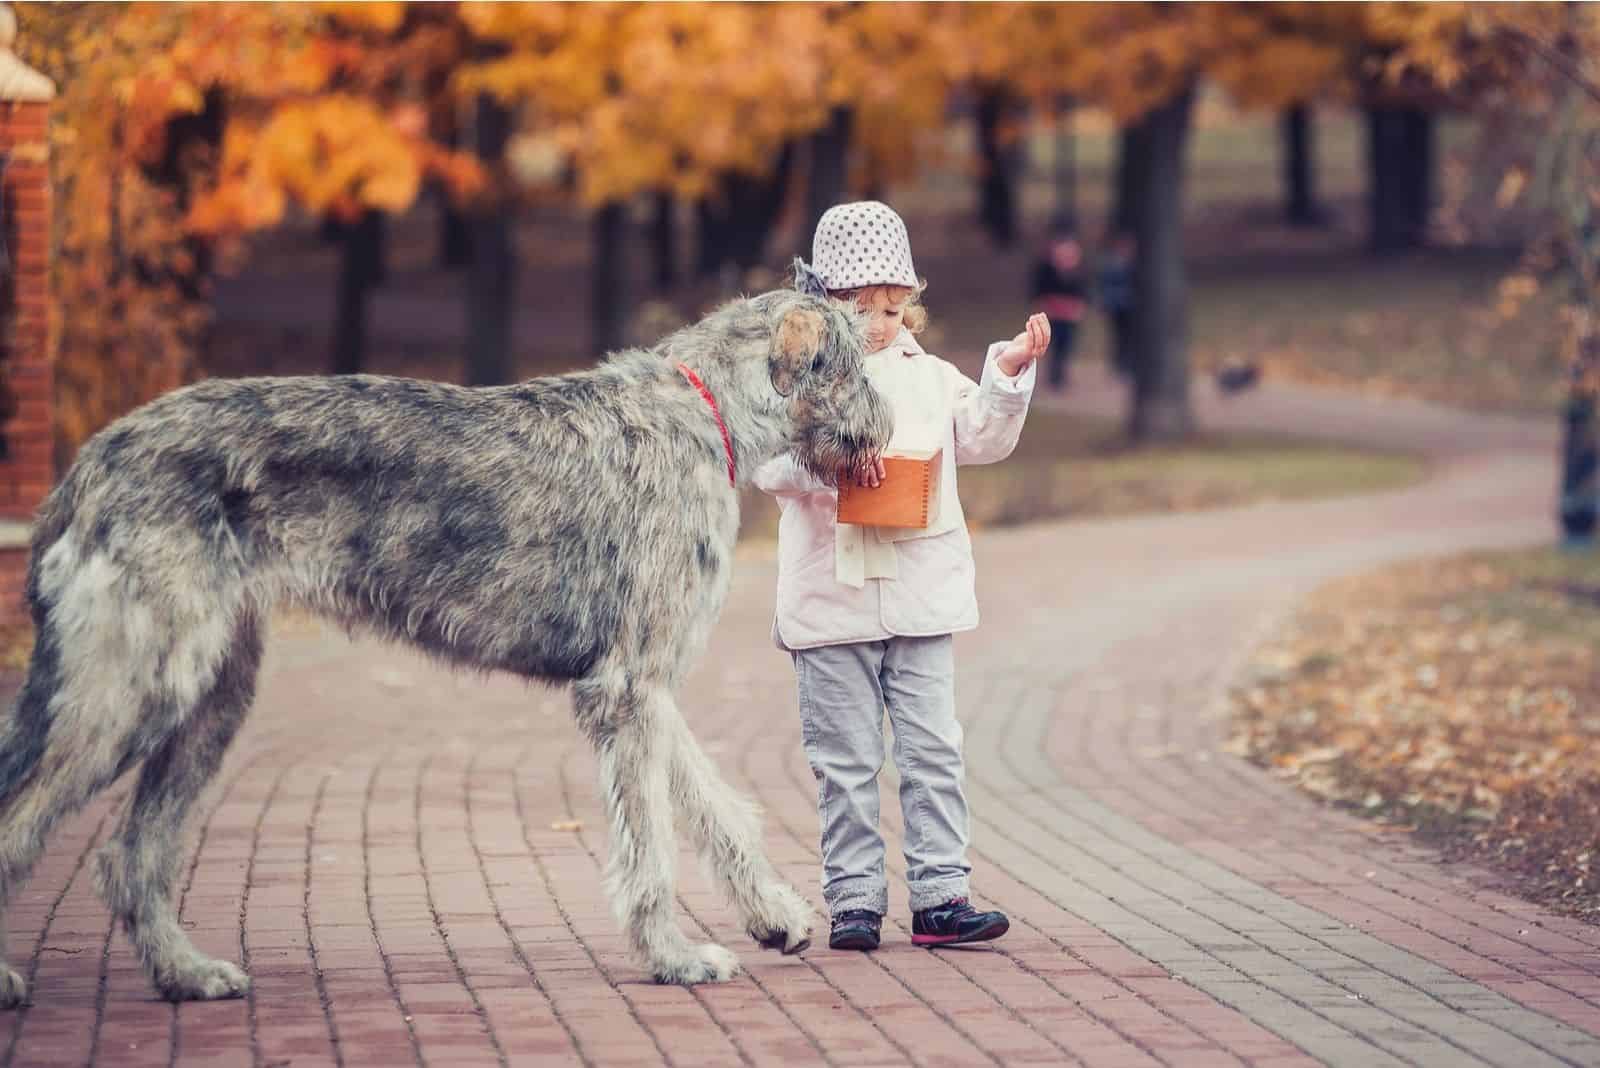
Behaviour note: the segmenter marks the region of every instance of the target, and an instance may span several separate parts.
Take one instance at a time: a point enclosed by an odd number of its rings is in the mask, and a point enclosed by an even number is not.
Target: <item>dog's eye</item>
[[[812,373],[818,373],[822,370],[824,361],[822,356],[820,354],[813,358],[813,362],[811,368]]]

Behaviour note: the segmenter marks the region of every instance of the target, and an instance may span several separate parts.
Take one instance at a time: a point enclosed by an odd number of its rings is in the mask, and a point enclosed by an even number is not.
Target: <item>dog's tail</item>
[[[0,722],[0,820],[17,794],[35,775],[49,735],[52,700],[60,682],[60,647],[49,600],[41,588],[42,562],[47,552],[59,542],[71,524],[74,479],[65,479],[40,507],[35,522],[25,588],[25,596],[34,626],[34,641],[26,676],[6,718]]]
[[[50,707],[54,689],[54,667],[44,662],[53,659],[53,650],[46,652],[42,643],[36,643],[25,681],[0,730],[0,820],[5,819],[11,804],[36,775],[50,732]]]

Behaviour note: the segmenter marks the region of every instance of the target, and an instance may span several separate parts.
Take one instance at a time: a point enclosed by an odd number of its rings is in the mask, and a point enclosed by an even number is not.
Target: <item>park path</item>
[[[12,913],[13,952],[33,973],[37,1004],[0,1020],[0,1062],[18,1065],[934,1064],[1233,1065],[1600,1065],[1600,931],[1487,890],[1481,873],[1439,866],[1422,848],[1324,808],[1221,750],[1224,689],[1254,640],[1318,581],[1402,558],[1550,539],[1555,437],[1547,426],[1271,385],[1229,401],[1197,390],[1209,425],[1276,428],[1423,451],[1433,462],[1429,481],[1406,490],[1365,497],[983,532],[976,542],[985,626],[958,639],[959,687],[974,816],[975,895],[1013,915],[1012,934],[988,947],[938,953],[911,948],[903,895],[896,890],[883,950],[870,956],[815,947],[796,959],[756,950],[685,852],[680,903],[689,928],[739,949],[749,974],[725,986],[657,988],[629,963],[599,890],[605,844],[591,758],[571,725],[563,693],[452,674],[407,653],[292,620],[276,629],[255,714],[198,818],[198,848],[182,879],[185,921],[204,950],[244,960],[256,980],[249,1000],[172,1008],[156,1000],[92,892],[86,860],[113,810],[110,797],[67,825]],[[775,572],[770,549],[744,548],[725,615],[682,700],[692,725],[726,775],[765,804],[770,855],[793,883],[818,900],[814,787],[799,746],[790,666],[767,640]],[[1113,391],[1089,374],[1067,407],[1103,411]],[[894,859],[900,836],[890,771],[884,817]]]

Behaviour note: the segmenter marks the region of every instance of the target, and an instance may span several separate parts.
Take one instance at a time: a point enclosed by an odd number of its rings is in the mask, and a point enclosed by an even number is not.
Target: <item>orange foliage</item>
[[[783,142],[819,124],[826,111],[816,92],[822,76],[816,42],[825,17],[810,5],[568,4],[508,5],[469,3],[461,5],[461,18],[492,56],[466,65],[455,78],[459,91],[487,91],[511,105],[521,104],[524,126],[546,133],[576,170],[581,197],[591,205],[616,200],[649,188],[671,188],[686,196],[701,196],[722,172],[765,170]]]
[[[59,86],[51,127],[57,240],[56,290],[60,305],[58,380],[59,423],[65,443],[73,447],[118,414],[195,376],[209,316],[205,295],[206,264],[224,237],[279,222],[291,201],[313,212],[353,213],[366,206],[400,211],[410,205],[424,176],[434,174],[464,192],[480,182],[479,168],[429,142],[412,99],[418,72],[457,61],[464,36],[444,12],[407,15],[406,5],[152,4],[43,4],[19,3],[19,53]],[[209,118],[222,122],[220,138],[189,137],[179,160],[170,160],[173,122]]]
[[[170,17],[129,19],[125,10],[97,5],[19,4],[19,54],[55,80],[58,90],[51,127],[56,241],[55,292],[63,312],[58,314],[58,423],[61,435],[74,446],[117,414],[192,377],[195,347],[205,323],[204,310],[183,291],[182,279],[194,271],[194,251],[185,238],[179,191],[152,184],[137,165],[136,151],[146,143],[143,119],[160,99],[160,108],[196,108],[175,89],[136,93],[131,89],[149,57],[172,48],[180,26]]]
[[[473,159],[441,148],[427,134],[478,92],[494,94],[512,108],[520,135],[511,152],[549,176],[570,168],[583,201],[596,205],[662,187],[690,197],[705,195],[729,171],[766,171],[784,144],[821,127],[834,107],[849,106],[864,165],[878,182],[909,176],[941,128],[953,90],[980,83],[1048,104],[1064,93],[1132,119],[1203,74],[1214,78],[1247,104],[1277,106],[1323,93],[1358,93],[1385,73],[1449,86],[1504,74],[1499,51],[1477,45],[1497,19],[1541,27],[1561,5],[1281,3],[1113,4],[352,4],[23,4],[19,50],[61,87],[54,120],[61,299],[72,309],[62,328],[63,426],[75,441],[121,410],[192,374],[206,319],[195,257],[231,235],[278,224],[292,208],[351,217],[366,207],[402,212],[430,177],[466,196],[485,188],[488,177]],[[184,158],[171,167],[173,123],[186,118],[215,120],[210,136],[187,138]]]
[[[1600,396],[1600,202],[1595,193],[1600,184],[1600,75],[1593,58],[1600,53],[1600,11],[1588,4],[1485,4],[1445,3],[1429,5],[1377,4],[1371,15],[1373,30],[1391,46],[1386,69],[1391,79],[1424,79],[1469,98],[1484,98],[1488,116],[1502,136],[1485,150],[1505,170],[1493,174],[1497,207],[1516,205],[1539,227],[1518,272],[1502,285],[1502,312],[1510,314],[1548,281],[1562,286],[1563,353],[1572,371],[1571,383],[1576,393]]]

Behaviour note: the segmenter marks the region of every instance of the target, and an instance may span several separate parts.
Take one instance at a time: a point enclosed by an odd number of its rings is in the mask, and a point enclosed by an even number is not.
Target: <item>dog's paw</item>
[[[732,952],[721,946],[713,943],[706,943],[695,947],[691,955],[680,961],[658,965],[652,970],[657,983],[679,985],[693,985],[701,983],[727,981],[739,973],[741,968],[737,958]]]
[[[173,969],[157,977],[157,985],[163,997],[170,1001],[213,1000],[243,997],[250,988],[250,979],[240,968],[226,961],[202,959],[179,969]]]
[[[809,946],[811,931],[816,920],[815,910],[794,888],[775,882],[764,889],[760,905],[748,922],[748,932],[753,939],[765,948],[776,948],[787,954],[800,953]]]
[[[27,985],[21,974],[0,962],[0,1009],[8,1009],[15,1008],[25,1003],[27,999]]]

